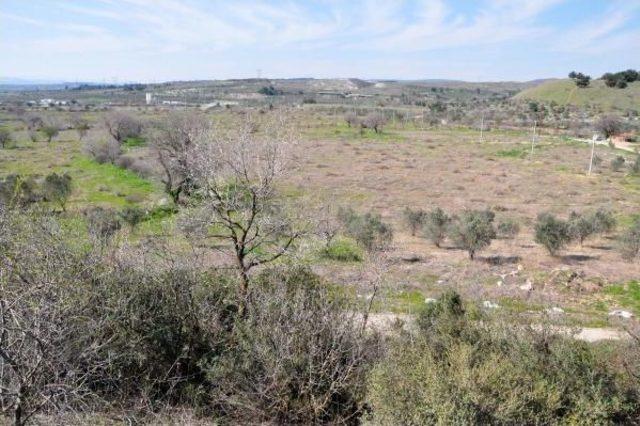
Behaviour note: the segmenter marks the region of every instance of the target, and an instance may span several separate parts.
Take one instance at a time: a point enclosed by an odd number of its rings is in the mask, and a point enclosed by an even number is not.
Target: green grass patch
[[[512,148],[514,149],[503,150],[497,151],[495,155],[499,157],[506,158],[526,158],[530,151],[522,148]]]
[[[153,183],[128,170],[123,169],[111,164],[100,164],[84,156],[76,156],[68,163],[61,167],[61,171],[68,171],[73,178],[74,190],[71,202],[79,206],[89,205],[105,205],[116,207],[135,204],[139,202],[147,201],[156,189]]]
[[[321,253],[322,257],[331,260],[342,262],[360,262],[363,257],[363,250],[351,239],[342,237],[336,239],[327,247],[323,249]]]
[[[125,139],[122,144],[123,147],[128,148],[132,148],[136,147],[145,146],[147,141],[143,138],[139,137],[131,137],[126,139]]]
[[[636,281],[631,281],[625,284],[618,284],[607,286],[603,292],[609,296],[624,308],[631,309],[636,314],[640,314],[640,282]]]

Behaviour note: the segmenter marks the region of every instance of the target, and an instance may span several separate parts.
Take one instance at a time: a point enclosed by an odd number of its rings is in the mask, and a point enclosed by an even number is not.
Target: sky
[[[261,77],[272,78],[314,77],[319,78],[409,79],[457,79],[471,81],[527,80],[566,76],[571,69],[598,76],[605,72],[640,67],[640,0],[306,0],[66,0],[0,0],[0,77],[71,81],[118,82],[134,81],[143,82]]]

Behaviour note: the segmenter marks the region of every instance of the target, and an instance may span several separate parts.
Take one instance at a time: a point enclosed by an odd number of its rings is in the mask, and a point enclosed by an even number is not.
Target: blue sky
[[[0,0],[0,50],[3,54],[0,76],[75,81],[131,81],[154,82],[174,80],[238,78],[255,77],[259,68],[263,77],[344,77],[409,79],[442,78],[476,81],[519,80],[564,76],[573,69],[597,76],[606,71],[640,67],[640,0],[386,0],[251,1],[247,0]]]

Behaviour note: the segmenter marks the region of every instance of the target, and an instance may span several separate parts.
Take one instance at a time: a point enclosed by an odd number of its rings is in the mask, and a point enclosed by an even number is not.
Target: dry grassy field
[[[393,242],[383,255],[385,265],[383,290],[374,307],[381,312],[416,312],[427,298],[434,298],[450,287],[476,300],[497,303],[503,311],[538,317],[555,306],[565,311],[554,319],[564,322],[603,326],[609,324],[607,313],[614,308],[640,309],[633,283],[640,275],[640,264],[623,260],[617,252],[615,234],[589,239],[583,245],[571,244],[555,258],[534,242],[533,227],[537,214],[548,211],[566,218],[571,211],[586,213],[601,207],[614,211],[620,228],[632,221],[640,201],[640,178],[610,168],[611,161],[620,154],[632,161],[632,154],[598,145],[595,153],[602,161],[587,175],[590,152],[588,144],[542,130],[531,153],[531,131],[490,129],[482,135],[475,129],[460,127],[424,127],[390,122],[380,134],[348,127],[342,116],[310,108],[289,112],[300,137],[293,154],[295,165],[283,184],[285,194],[302,204],[302,211],[312,217],[318,206],[330,206],[334,212],[343,207],[378,213],[394,227]],[[74,130],[65,130],[51,143],[29,141],[19,122],[12,120],[17,135],[15,147],[0,152],[0,173],[43,174],[53,171],[70,173],[76,184],[69,204],[72,211],[95,205],[118,208],[137,205],[149,208],[167,202],[158,175],[151,173],[143,176],[110,164],[98,164],[87,156]],[[521,231],[512,239],[496,239],[473,260],[447,240],[439,249],[419,233],[413,237],[402,219],[405,208],[430,210],[438,206],[452,215],[467,209],[490,209],[496,213],[496,221],[511,219],[518,223]],[[318,242],[311,237],[301,250],[315,269],[330,281],[366,299],[371,291],[361,263],[330,260],[318,255]],[[173,216],[142,224],[140,233],[178,233]],[[153,163],[154,158],[144,144],[126,148],[127,155]],[[227,127],[234,119],[232,113],[217,113],[211,118]],[[146,119],[161,118],[165,113],[149,110],[137,113]],[[227,260],[212,253],[211,262],[223,263]],[[101,121],[99,112],[91,118],[99,128]]]

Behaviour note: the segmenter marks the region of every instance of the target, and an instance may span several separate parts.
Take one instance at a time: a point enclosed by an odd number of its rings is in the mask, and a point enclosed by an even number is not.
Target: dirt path
[[[618,149],[633,153],[635,153],[637,148],[638,148],[638,144],[634,144],[629,142],[621,141],[615,141],[615,148]],[[592,144],[592,140],[588,139],[578,138],[571,138],[571,140],[588,144]],[[608,140],[596,140],[596,145],[608,146],[609,142]]]
[[[602,328],[578,327],[574,328],[561,326],[553,326],[553,329],[560,334],[572,335],[575,339],[590,342],[596,342],[606,340],[621,340],[629,338],[629,335],[624,331],[611,328]],[[413,322],[414,316],[407,314],[381,313],[374,313],[369,315],[368,323],[368,327],[383,332],[390,332],[394,327],[394,325],[398,320],[410,326]]]

